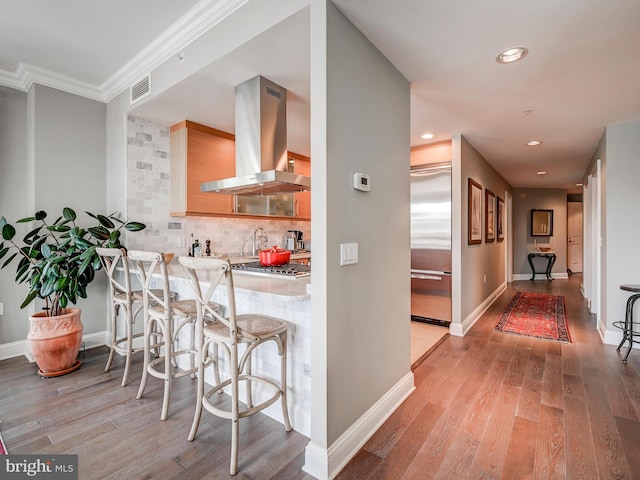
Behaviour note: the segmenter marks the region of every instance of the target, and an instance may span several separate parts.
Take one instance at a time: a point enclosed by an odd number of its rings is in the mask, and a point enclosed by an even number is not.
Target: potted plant
[[[70,208],[64,208],[61,216],[51,223],[47,223],[47,212],[40,210],[31,217],[20,219],[17,223],[37,222],[37,226],[25,235],[21,242],[15,241],[16,229],[4,217],[0,217],[0,230],[2,238],[0,245],[0,260],[10,254],[0,267],[5,268],[17,259],[15,282],[28,284],[28,291],[20,308],[28,306],[37,298],[43,299],[45,303],[43,310],[30,317],[30,331],[27,337],[41,376],[50,377],[62,375],[75,370],[80,366],[77,356],[81,345],[83,328],[80,318],[80,308],[67,308],[71,304],[75,305],[79,298],[87,298],[87,287],[95,277],[95,271],[102,267],[95,249],[100,246],[123,248],[120,240],[122,229],[133,232],[147,228],[143,223],[122,221],[114,214],[106,216],[85,212],[95,220],[95,225],[85,228],[76,225],[76,212]]]

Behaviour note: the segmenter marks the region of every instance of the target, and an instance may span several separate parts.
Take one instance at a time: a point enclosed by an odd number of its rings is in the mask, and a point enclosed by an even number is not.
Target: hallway
[[[341,480],[384,479],[509,479],[623,479],[640,478],[640,350],[631,353],[628,365],[624,365],[614,346],[603,345],[595,329],[595,318],[589,314],[579,291],[582,275],[573,275],[567,280],[513,282],[464,338],[450,336],[414,370],[417,389],[379,430],[337,478]],[[517,289],[564,295],[572,344],[564,344],[493,332],[493,328],[505,306]]]

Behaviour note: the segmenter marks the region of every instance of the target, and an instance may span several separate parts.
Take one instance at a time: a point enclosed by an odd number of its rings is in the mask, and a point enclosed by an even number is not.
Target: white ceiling
[[[640,119],[640,0],[543,0],[516,2],[512,0],[334,0],[336,4],[411,82],[411,144],[416,145],[448,139],[459,132],[515,187],[575,188],[592,156],[606,125]],[[91,2],[84,0],[0,0],[0,85],[15,86],[5,79],[18,78],[21,68],[57,74],[98,88],[112,81],[120,70],[192,8],[223,0],[151,0]],[[197,74],[138,107],[134,113],[171,124],[185,118],[233,132],[233,86],[257,73],[265,76],[288,89],[289,147],[296,152],[309,153],[309,32],[307,8]],[[522,62],[499,66],[494,59],[501,50],[514,46],[526,46],[530,52]],[[437,134],[431,142],[419,138],[425,130]],[[532,138],[544,141],[539,147],[524,146]],[[539,169],[549,172],[542,177],[535,174]]]

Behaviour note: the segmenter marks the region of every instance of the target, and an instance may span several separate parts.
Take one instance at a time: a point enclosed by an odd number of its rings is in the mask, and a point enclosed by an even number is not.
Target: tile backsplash
[[[127,236],[127,248],[173,252],[177,255],[187,254],[187,246],[191,241],[191,237],[198,239],[204,248],[206,239],[211,241],[211,251],[215,253],[234,253],[240,251],[244,242],[247,253],[251,248],[251,240],[254,230],[259,227],[263,227],[270,245],[284,246],[284,238],[287,230],[302,230],[305,239],[310,239],[310,222],[290,220],[229,218],[219,217],[173,217],[169,216],[170,162],[170,143],[169,126],[161,125],[142,118],[129,116],[127,120],[127,205],[128,219],[144,222],[148,227],[142,232]]]

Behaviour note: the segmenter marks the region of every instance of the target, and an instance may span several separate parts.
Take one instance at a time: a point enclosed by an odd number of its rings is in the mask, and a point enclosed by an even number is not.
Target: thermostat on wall
[[[362,173],[354,173],[353,178],[353,187],[354,189],[367,192],[371,190],[371,184],[369,175]]]

